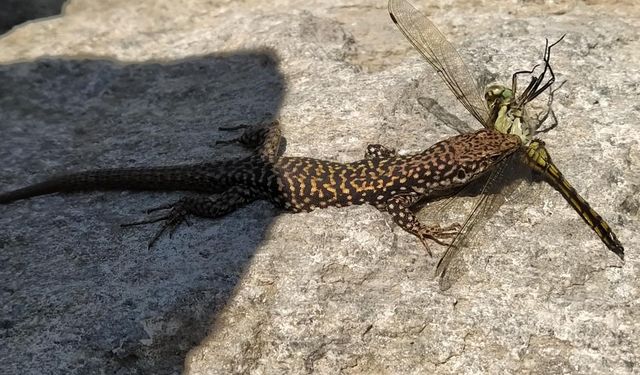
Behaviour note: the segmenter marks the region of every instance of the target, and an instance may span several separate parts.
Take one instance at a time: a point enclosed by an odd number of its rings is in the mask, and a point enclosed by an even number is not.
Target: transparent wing
[[[450,288],[465,271],[465,264],[460,259],[456,259],[463,248],[469,247],[486,222],[490,219],[521,184],[524,178],[530,175],[530,171],[523,166],[519,159],[520,155],[516,154],[506,159],[480,185],[469,185],[456,196],[476,196],[476,201],[470,214],[467,215],[462,228],[440,259],[436,268],[436,276],[440,276],[440,289],[444,291]],[[439,209],[448,211],[453,201],[448,201]]]
[[[476,130],[467,123],[461,120],[457,117],[438,104],[437,101],[431,98],[424,97],[420,97],[417,99],[419,104],[427,110],[427,111],[435,116],[447,126],[455,130],[460,134],[470,133]]]
[[[393,21],[407,38],[434,68],[465,108],[485,127],[492,127],[488,124],[489,112],[481,91],[476,82],[456,50],[430,20],[405,0],[389,0],[388,10]]]

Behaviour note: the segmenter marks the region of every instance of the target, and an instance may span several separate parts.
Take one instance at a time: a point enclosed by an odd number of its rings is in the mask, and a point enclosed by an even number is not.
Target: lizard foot
[[[452,244],[441,239],[451,238],[455,237],[459,232],[462,228],[461,224],[455,223],[449,226],[441,227],[438,225],[430,226],[426,226],[422,227],[420,231],[417,235],[420,240],[430,256],[432,256],[430,248],[428,245],[427,240],[430,240],[444,246],[449,246]]]
[[[222,140],[216,141],[216,144],[231,144],[238,143],[250,148],[254,148],[260,145],[267,137],[272,128],[277,127],[279,124],[277,120],[268,122],[264,122],[254,126],[246,124],[241,124],[236,126],[224,127],[219,127],[218,131],[231,132],[239,130],[244,130],[243,134],[238,137],[226,140]]]
[[[171,238],[179,225],[184,221],[187,225],[191,225],[187,218],[188,211],[185,206],[183,200],[178,201],[173,203],[167,204],[146,210],[145,213],[149,214],[157,211],[166,210],[169,211],[157,217],[130,223],[121,224],[121,227],[126,227],[150,224],[162,221],[164,221],[160,229],[150,241],[147,247],[150,249],[164,232],[169,231],[169,237]]]
[[[236,125],[238,126],[228,127],[219,127],[218,130],[221,131],[229,132],[244,129],[246,129],[250,126],[246,124]],[[241,137],[236,137],[238,138],[234,138],[226,140],[219,140],[215,142],[216,145],[220,144],[222,145],[226,144],[241,143]]]

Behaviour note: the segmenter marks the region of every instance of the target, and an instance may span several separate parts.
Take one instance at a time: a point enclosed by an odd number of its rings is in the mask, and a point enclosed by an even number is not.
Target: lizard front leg
[[[391,158],[397,156],[397,152],[395,149],[389,148],[380,144],[369,144],[366,149],[365,154],[365,159],[384,159]]]
[[[206,196],[191,196],[185,197],[173,203],[160,206],[147,210],[148,213],[164,210],[168,210],[167,212],[157,217],[120,225],[124,227],[147,224],[163,221],[161,228],[151,240],[148,245],[150,249],[163,233],[168,230],[170,238],[179,225],[190,215],[208,218],[217,218],[225,215],[257,199],[256,196],[244,187],[234,186],[218,195]]]
[[[458,223],[443,228],[438,225],[432,226],[427,226],[419,222],[417,218],[410,209],[420,198],[420,196],[404,195],[398,195],[388,200],[383,208],[392,215],[393,221],[404,230],[416,236],[420,240],[430,256],[432,255],[426,240],[431,240],[442,245],[450,245],[442,240],[444,238],[452,238],[457,234],[461,227]]]

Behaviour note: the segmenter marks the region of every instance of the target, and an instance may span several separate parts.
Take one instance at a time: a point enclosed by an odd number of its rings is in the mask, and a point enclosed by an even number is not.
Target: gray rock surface
[[[553,63],[560,79],[567,80],[553,104],[561,124],[543,137],[557,164],[581,193],[611,224],[628,251],[624,264],[611,254],[554,189],[544,184],[523,185],[491,219],[456,261],[464,270],[450,289],[442,292],[432,275],[438,258],[429,258],[417,240],[393,225],[387,215],[369,207],[334,208],[305,214],[281,214],[266,203],[255,203],[218,221],[195,220],[149,252],[145,246],[155,227],[121,229],[118,224],[140,218],[144,209],[176,199],[181,194],[103,193],[46,196],[0,207],[0,365],[4,374],[170,373],[209,374],[345,373],[349,374],[460,373],[637,373],[640,362],[639,264],[640,184],[640,70],[640,8],[631,1],[525,1],[519,2],[459,0],[445,3],[414,1],[442,29],[477,75],[508,82],[511,73],[539,62],[545,39],[568,35],[554,51]],[[287,155],[312,155],[345,162],[361,157],[367,143],[382,143],[411,153],[454,134],[442,120],[454,116],[472,123],[470,117],[389,20],[385,1],[105,1],[71,0],[62,16],[23,25],[0,38],[0,190],[18,187],[60,171],[120,165],[150,165],[224,159],[244,154],[235,146],[215,147],[214,142],[231,136],[217,127],[279,118],[288,141]],[[436,100],[429,112],[418,99]],[[426,221],[431,215],[428,206],[421,214]],[[437,256],[445,249],[434,245]]]

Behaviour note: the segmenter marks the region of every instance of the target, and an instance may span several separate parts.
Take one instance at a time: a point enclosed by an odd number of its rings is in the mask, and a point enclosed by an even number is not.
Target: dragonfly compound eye
[[[485,91],[485,100],[490,103],[498,101],[503,102],[509,102],[513,99],[514,95],[512,90],[502,85],[496,84],[492,84],[487,87]]]
[[[485,99],[488,101],[493,101],[502,96],[503,96],[503,92],[507,89],[504,86],[496,84],[488,85],[485,91]]]

